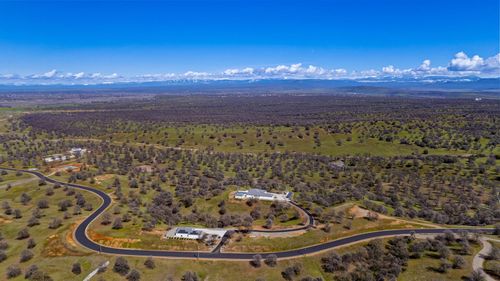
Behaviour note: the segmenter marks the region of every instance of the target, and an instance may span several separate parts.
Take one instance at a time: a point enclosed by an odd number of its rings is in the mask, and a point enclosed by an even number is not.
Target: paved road
[[[177,258],[198,259],[196,258],[207,259],[251,260],[255,254],[260,254],[264,256],[272,253],[241,253],[201,252],[150,250],[135,249],[115,248],[98,244],[87,237],[86,233],[89,225],[110,206],[112,201],[109,195],[102,191],[94,188],[81,185],[61,182],[47,177],[38,171],[20,170],[19,171],[32,174],[51,183],[58,183],[70,187],[91,192],[98,196],[103,200],[103,204],[77,226],[75,233],[75,240],[84,247],[97,252],[115,255],[123,255],[149,257],[162,257]],[[409,229],[387,230],[373,232],[360,234],[303,248],[277,252],[273,252],[279,259],[292,258],[307,255],[366,240],[384,237],[401,235],[422,234],[443,234],[446,230],[457,231],[465,230],[461,228],[452,229],[448,228],[431,228],[429,229]],[[491,233],[494,229],[482,228],[469,228],[468,232],[486,232]],[[0,168],[1,169],[17,171],[17,169],[5,168]]]

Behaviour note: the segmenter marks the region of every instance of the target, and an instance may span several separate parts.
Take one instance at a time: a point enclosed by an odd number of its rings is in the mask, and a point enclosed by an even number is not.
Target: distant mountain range
[[[399,78],[389,77],[385,78],[332,80],[296,79],[232,80],[174,80],[158,82],[125,82],[109,84],[77,85],[0,85],[0,92],[79,92],[107,92],[136,93],[140,92],[151,93],[176,94],[307,94],[343,94],[350,95],[354,94],[373,95],[407,95],[430,96],[468,95],[472,94],[484,96],[499,97],[500,93],[500,78],[458,77],[441,77],[435,76],[423,78]]]

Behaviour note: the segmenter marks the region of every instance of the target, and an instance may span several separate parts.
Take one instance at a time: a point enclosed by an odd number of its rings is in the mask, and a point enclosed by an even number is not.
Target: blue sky
[[[188,71],[221,72],[227,69],[258,69],[300,63],[305,67],[312,65],[328,69],[364,70],[377,69],[391,65],[399,69],[416,68],[427,58],[433,65],[447,67],[455,54],[465,52],[469,58],[476,54],[485,60],[499,53],[499,4],[497,0],[466,1],[449,0],[417,1],[390,0],[300,1],[204,1],[185,0],[181,1],[33,1],[0,1],[0,74],[13,73],[23,75],[42,73],[52,70],[74,73],[116,73],[127,76],[156,73],[183,73]]]

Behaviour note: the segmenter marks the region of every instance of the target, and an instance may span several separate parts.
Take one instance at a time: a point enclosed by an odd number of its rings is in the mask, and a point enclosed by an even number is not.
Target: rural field
[[[496,0],[408,0],[275,0],[271,1],[219,0],[46,0],[0,1],[0,281],[500,281],[500,2]]]
[[[0,192],[2,196],[0,274],[11,280],[59,280],[82,279],[108,260],[110,264],[94,276],[95,280],[117,280],[139,278],[143,280],[229,280],[237,270],[246,272],[242,280],[375,280],[382,278],[407,280],[457,280],[471,277],[472,261],[482,248],[479,235],[468,231],[481,228],[494,229],[499,216],[497,199],[500,163],[499,129],[500,105],[497,100],[473,103],[463,99],[430,100],[426,99],[397,98],[397,104],[390,98],[301,97],[287,96],[275,97],[229,97],[222,100],[216,97],[159,97],[135,103],[128,101],[44,105],[38,108],[6,108],[2,111],[0,160],[1,172]],[[276,258],[273,253],[305,249],[358,235],[376,234],[386,230],[403,230],[407,235],[364,240],[311,253],[307,250],[291,259]],[[86,228],[84,234],[100,248],[93,250],[76,239],[77,227],[104,202],[103,197],[71,185],[88,187],[110,198],[109,205]],[[222,229],[227,231],[223,239],[170,239],[165,234],[186,227],[202,229]],[[134,250],[149,250],[172,253],[193,252],[189,259],[125,256],[121,258],[106,253],[106,247]],[[235,198],[237,192],[258,188],[276,194],[290,192],[293,202]],[[247,260],[211,260],[204,255],[221,255],[226,253],[249,253]],[[484,262],[484,270],[495,277],[498,257],[493,256]],[[437,228],[441,234],[411,234]],[[234,112],[235,104],[245,104]],[[498,243],[492,241],[493,249],[498,249]],[[193,114],[190,107],[200,109]],[[293,121],[287,112],[294,112]],[[229,111],[220,114],[221,107]],[[169,116],[174,107],[177,113]]]

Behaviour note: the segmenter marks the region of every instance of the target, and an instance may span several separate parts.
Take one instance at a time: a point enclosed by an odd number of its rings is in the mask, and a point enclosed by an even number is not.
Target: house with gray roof
[[[174,234],[174,238],[188,239],[192,239],[196,240],[202,238],[203,234],[204,233],[200,230],[188,227],[177,227]]]
[[[226,234],[227,230],[219,228],[203,228],[181,227],[176,227],[169,230],[164,234],[164,238],[175,239],[183,239],[202,240],[206,238],[220,239]]]
[[[281,193],[273,193],[260,189],[251,189],[249,190],[240,190],[236,192],[235,191],[234,198],[237,199],[245,200],[252,199],[262,200],[273,201],[289,201],[291,198],[292,193],[291,192]]]

